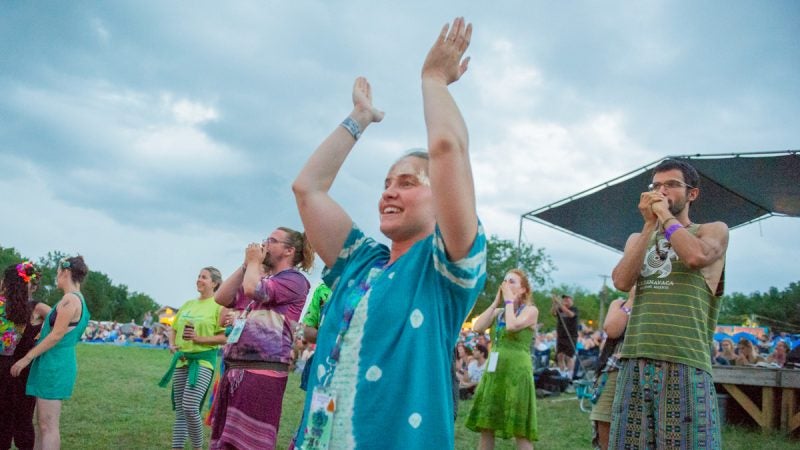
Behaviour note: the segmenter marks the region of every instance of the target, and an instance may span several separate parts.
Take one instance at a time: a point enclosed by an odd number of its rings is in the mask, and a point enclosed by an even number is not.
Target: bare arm
[[[38,324],[45,319],[50,312],[52,308],[48,305],[42,302],[36,304],[34,311],[34,322]]]
[[[245,296],[252,298],[256,298],[256,290],[262,277],[261,270],[261,266],[267,254],[267,248],[261,244],[255,243],[250,243],[246,249],[245,262],[246,269],[243,276],[242,285]]]
[[[643,228],[641,232],[632,234],[627,240],[622,258],[612,272],[612,280],[616,289],[627,292],[634,286],[639,275],[646,253],[649,239],[657,229],[658,225],[658,218],[653,211],[653,204],[661,200],[657,193],[645,192],[640,195],[640,200],[638,208],[644,220]]]
[[[237,269],[227,278],[223,282],[215,293],[214,297],[216,302],[217,303],[225,307],[230,307],[233,303],[235,299],[236,293],[241,285],[244,277],[244,269]]]
[[[511,307],[506,307],[504,314],[505,314],[506,328],[510,331],[518,331],[529,327],[533,328],[536,324],[538,319],[538,308],[532,306],[526,306],[517,317]]]
[[[177,350],[177,346],[175,345],[176,335],[176,331],[172,326],[167,334],[168,340],[168,347],[171,352],[171,353],[175,353]]]
[[[15,377],[19,375],[34,359],[48,351],[58,343],[66,334],[69,330],[69,324],[76,316],[81,314],[82,306],[80,298],[73,294],[65,294],[61,301],[57,306],[58,315],[51,331],[44,339],[35,346],[22,358],[13,365],[11,369],[11,374]]]
[[[614,339],[620,337],[624,332],[627,326],[629,315],[620,308],[623,306],[631,308],[633,304],[633,295],[630,295],[628,299],[619,299],[615,300],[609,305],[609,309],[604,322],[603,330],[607,333],[608,337]]]
[[[437,40],[428,54],[422,69],[422,90],[430,160],[429,170],[434,201],[435,214],[450,260],[459,260],[468,254],[477,232],[477,218],[473,178],[469,159],[467,127],[447,86],[460,78],[467,69],[469,58],[462,58],[470,42],[472,31],[472,24],[465,24],[464,18],[456,18],[448,33],[448,25],[444,26]]]
[[[538,318],[538,309],[534,306],[527,306],[522,308],[519,315],[514,310],[513,304],[509,303],[515,300],[520,300],[520,296],[525,294],[515,291],[511,284],[504,281],[501,286],[501,292],[506,304],[505,308],[503,312],[507,330],[514,332],[529,327],[534,327]]]
[[[223,345],[227,343],[227,338],[223,332],[212,336],[195,336],[191,339],[194,343],[204,345]]]
[[[728,246],[729,232],[727,225],[721,222],[714,222],[701,225],[696,235],[692,235],[687,229],[682,227],[673,232],[670,239],[670,243],[673,249],[680,259],[692,269],[699,269],[709,266],[724,256]],[[668,209],[665,209],[666,201],[662,201],[654,205],[653,209],[658,216],[661,223],[670,226],[677,222]]]
[[[490,327],[495,318],[500,311],[497,309],[502,299],[502,292],[498,288],[498,292],[494,300],[485,311],[480,314],[473,324],[472,330],[478,333],[483,333],[486,329]]]
[[[333,131],[319,146],[311,156],[293,183],[292,187],[304,227],[311,244],[328,267],[334,264],[352,226],[352,220],[340,205],[330,197],[329,191],[337,174],[356,142],[353,136],[343,126],[337,126]],[[381,121],[384,114],[372,106],[371,88],[366,78],[360,77],[355,80],[353,91],[354,108],[349,117],[357,122],[362,132],[372,123]]]

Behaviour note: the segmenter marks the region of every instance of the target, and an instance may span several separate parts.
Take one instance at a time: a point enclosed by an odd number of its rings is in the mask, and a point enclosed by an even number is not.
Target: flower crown
[[[36,279],[37,275],[35,272],[35,267],[31,261],[24,261],[16,266],[17,273],[20,278],[22,278],[25,283],[29,283],[33,280]],[[32,272],[29,274],[28,272]]]

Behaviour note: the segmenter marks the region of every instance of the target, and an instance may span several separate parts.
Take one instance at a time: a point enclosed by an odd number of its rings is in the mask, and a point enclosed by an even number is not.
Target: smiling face
[[[684,179],[682,170],[676,169],[655,173],[652,180],[653,184],[661,186],[655,191],[666,197],[669,205],[669,210],[674,216],[678,216],[687,206],[690,202],[696,199],[700,189],[688,187]],[[671,181],[679,181],[680,186],[676,187],[667,187]]]
[[[214,291],[214,283],[211,275],[209,271],[205,269],[202,269],[199,274],[196,283],[197,291],[202,294],[207,294]]]
[[[433,232],[435,221],[432,192],[427,172],[427,160],[410,156],[402,159],[393,165],[386,177],[384,191],[379,202],[380,226],[381,232],[393,241],[418,240]]]

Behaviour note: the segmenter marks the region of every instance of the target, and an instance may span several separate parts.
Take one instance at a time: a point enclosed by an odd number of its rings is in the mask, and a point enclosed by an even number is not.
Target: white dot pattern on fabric
[[[409,416],[408,423],[415,429],[417,429],[420,425],[422,421],[422,416],[418,413],[414,413]]]
[[[411,313],[410,318],[410,322],[412,327],[415,328],[419,328],[422,324],[424,320],[424,317],[422,313],[419,309],[416,309]]]
[[[391,272],[388,276],[389,279],[393,279],[395,275],[395,272]]]
[[[367,370],[366,375],[366,379],[369,381],[374,382],[379,380],[382,376],[382,370],[377,366],[373,365]]]
[[[352,280],[352,279],[348,281],[347,286],[349,288],[350,288],[355,284],[355,280]]]
[[[317,368],[317,378],[320,382],[324,376],[326,372],[326,370],[323,364],[319,364]]]

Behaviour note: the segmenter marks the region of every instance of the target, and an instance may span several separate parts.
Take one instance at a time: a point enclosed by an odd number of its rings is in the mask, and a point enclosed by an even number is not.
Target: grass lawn
[[[162,449],[170,447],[173,415],[169,397],[169,389],[158,388],[157,383],[167,367],[171,356],[168,351],[141,348],[83,344],[78,346],[79,374],[73,398],[64,402],[62,414],[62,448],[67,449]],[[554,399],[538,400],[537,407],[540,439],[535,448],[541,449],[589,449],[591,436],[588,414],[581,412],[573,395],[565,394]],[[800,439],[790,440],[778,434],[765,434],[749,428],[728,426],[723,429],[724,449],[775,449],[800,448]],[[284,401],[278,448],[285,448],[299,423],[304,394],[299,388],[299,376],[291,375]],[[462,401],[459,406],[456,428],[456,449],[473,449],[477,447],[478,435],[466,429],[464,423],[472,401]],[[513,441],[498,439],[496,449],[513,449]],[[208,433],[206,427],[206,447]]]

